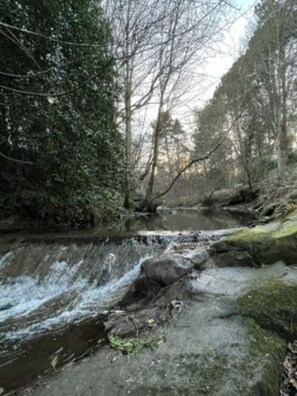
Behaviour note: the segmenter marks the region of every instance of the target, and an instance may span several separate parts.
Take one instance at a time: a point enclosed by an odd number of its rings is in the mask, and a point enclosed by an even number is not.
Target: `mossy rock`
[[[245,314],[252,318],[264,328],[275,331],[281,336],[289,340],[293,340],[297,338],[297,285],[292,284],[288,285],[276,280],[270,280],[265,282],[262,286],[249,292],[243,296],[238,301]]]
[[[251,372],[254,375],[253,367],[258,366],[256,365],[262,366],[261,375],[250,390],[250,395],[273,396],[278,396],[280,391],[280,384],[282,373],[282,363],[286,354],[286,342],[276,334],[259,326],[253,319],[245,319],[244,322],[247,328],[249,335],[251,344],[250,351],[250,355],[246,366],[243,368],[248,376]]]
[[[260,265],[262,263],[267,264],[271,264],[279,260],[283,261],[287,264],[297,264],[297,221],[292,220],[292,213],[291,218],[289,217],[282,223],[273,223],[266,226],[261,226],[241,231],[220,240],[211,245],[210,250],[210,255],[217,256],[221,266],[234,265],[234,261],[230,260],[230,251],[234,257],[234,251],[241,252],[246,252],[250,257],[250,261],[246,258],[243,262],[248,266]],[[242,265],[239,260],[238,265]]]
[[[226,265],[231,266],[242,266],[240,267],[251,266],[256,267],[257,265],[254,261],[253,257],[247,252],[246,251],[230,250],[230,251],[223,253],[222,253],[216,258],[215,262],[218,267],[225,267]]]

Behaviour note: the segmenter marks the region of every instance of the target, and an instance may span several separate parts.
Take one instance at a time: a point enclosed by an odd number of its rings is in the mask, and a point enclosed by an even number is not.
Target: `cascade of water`
[[[9,339],[22,338],[50,330],[55,327],[100,314],[121,299],[128,287],[138,274],[141,262],[146,258],[161,253],[172,241],[179,242],[204,241],[221,237],[223,232],[201,232],[191,233],[167,232],[165,233],[144,233],[134,238],[128,238],[115,241],[106,239],[102,241],[91,240],[81,241],[42,241],[27,243],[15,244],[12,251],[7,253],[0,258],[0,338]]]
[[[115,303],[122,297],[128,287],[137,275],[142,261],[156,253],[160,247],[141,243],[131,240],[124,240],[122,244],[115,244],[106,242],[101,244],[85,244],[80,246],[73,243],[66,245],[41,243],[21,245],[0,258],[0,339],[4,340],[25,338],[79,320],[98,315]]]

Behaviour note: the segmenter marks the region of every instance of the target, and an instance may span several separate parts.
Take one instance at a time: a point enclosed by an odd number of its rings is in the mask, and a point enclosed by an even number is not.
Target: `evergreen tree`
[[[42,0],[35,2],[28,0],[2,0],[0,7],[1,14],[0,35],[0,89],[1,93],[0,112],[1,116],[0,149],[0,208],[6,213],[17,213],[41,219],[52,219],[59,222],[82,223],[95,214],[102,215],[103,211],[110,212],[119,202],[119,189],[122,154],[122,140],[115,123],[115,103],[117,88],[115,83],[114,62],[110,49],[111,32],[96,1],[90,0]]]

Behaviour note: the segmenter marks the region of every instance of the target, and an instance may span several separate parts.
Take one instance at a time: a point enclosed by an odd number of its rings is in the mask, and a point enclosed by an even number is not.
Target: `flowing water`
[[[242,222],[225,215],[206,218],[204,228],[201,221],[208,216],[199,214],[186,211],[182,213],[166,213],[166,223],[164,217],[157,220],[151,218],[151,223],[145,227],[146,232],[140,232],[133,237],[102,237],[111,230],[91,230],[69,234],[53,235],[28,235],[7,239],[0,252],[0,383],[5,389],[17,388],[28,383],[39,374],[78,357],[96,348],[104,337],[103,323],[106,312],[111,309],[115,309],[129,286],[138,274],[142,261],[149,257],[159,254],[166,249],[170,242],[201,241],[217,239],[221,236],[221,232],[203,232],[199,231],[185,234],[177,232],[164,232],[165,223],[175,230],[180,226],[181,230],[193,230],[195,221],[198,229],[212,230],[225,221],[225,228],[241,226]],[[58,364],[55,360],[55,353],[63,349],[63,359]],[[130,230],[141,229],[138,218],[135,225],[130,226]],[[159,232],[147,232],[154,230]]]

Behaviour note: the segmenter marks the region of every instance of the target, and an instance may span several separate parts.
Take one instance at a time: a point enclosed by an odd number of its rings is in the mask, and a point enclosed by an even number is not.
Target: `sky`
[[[203,72],[209,76],[205,82],[205,91],[200,97],[201,107],[209,99],[212,97],[213,93],[221,78],[231,67],[240,54],[242,47],[247,25],[252,17],[256,0],[238,0],[234,3],[238,9],[234,22],[229,30],[225,34],[224,40],[219,46],[218,53],[207,62],[202,68]]]
[[[244,38],[246,33],[246,29],[253,16],[255,4],[260,0],[235,0],[231,3],[239,9],[235,11],[234,21],[230,27],[225,33],[222,42],[214,49],[213,54],[204,64],[197,68],[197,72],[202,76],[198,86],[191,91],[191,96],[186,96],[180,106],[173,111],[175,117],[179,118],[187,129],[192,130],[194,120],[193,117],[193,110],[203,108],[211,98],[222,77],[231,67],[242,52]]]
[[[242,52],[243,44],[243,40],[245,36],[246,28],[252,18],[255,4],[259,1],[256,0],[233,0],[232,3],[239,9],[234,12],[234,21],[230,27],[225,33],[221,42],[213,49],[213,53],[205,63],[198,67],[196,72],[198,77],[193,84],[193,88],[190,91],[172,110],[172,114],[174,118],[179,118],[186,130],[191,134],[194,126],[193,110],[203,108],[211,98],[223,75],[230,69],[232,65]],[[151,109],[145,115],[140,113],[141,124],[148,126],[156,118],[155,109]]]

